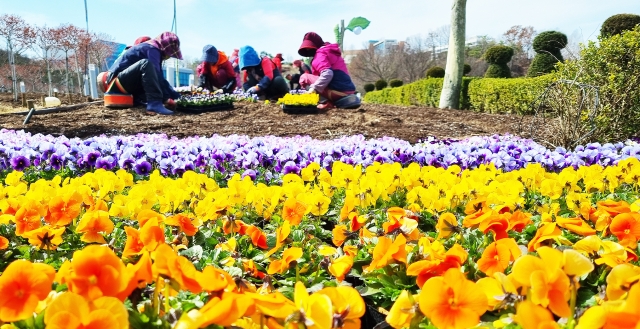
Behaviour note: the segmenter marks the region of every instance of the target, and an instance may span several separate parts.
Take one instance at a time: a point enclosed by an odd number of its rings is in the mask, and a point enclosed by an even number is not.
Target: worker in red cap
[[[214,91],[221,88],[223,93],[231,93],[235,90],[237,82],[236,79],[236,73],[232,64],[224,52],[218,50],[212,45],[207,45],[203,48],[202,61],[197,67],[197,72],[199,79],[199,86],[210,91]]]
[[[294,60],[292,64],[294,69],[298,69],[300,73],[291,74],[287,74],[286,78],[289,80],[289,85],[291,90],[301,89],[300,82],[300,77],[304,74],[311,74],[312,71],[308,64],[305,63],[300,60]]]
[[[273,61],[280,72],[282,72],[282,63],[284,60],[284,59],[281,53],[278,53],[273,59]]]
[[[174,112],[166,107],[175,109],[175,102],[180,96],[163,76],[162,67],[162,61],[171,58],[182,59],[180,47],[180,41],[177,35],[171,32],[164,32],[154,39],[143,42],[128,49],[111,67],[107,73],[106,84],[110,86],[116,85],[120,92],[133,95],[135,103],[145,103],[148,112],[166,115],[170,115]]]
[[[298,51],[300,56],[312,58],[311,67],[312,72],[304,74],[300,77],[300,85],[304,88],[308,88],[308,93],[317,93],[321,96],[321,103],[317,107],[322,110],[327,110],[335,106],[341,108],[356,108],[360,106],[360,101],[356,95],[356,88],[352,81],[338,44],[325,43],[319,35],[313,32],[305,33],[303,41]]]

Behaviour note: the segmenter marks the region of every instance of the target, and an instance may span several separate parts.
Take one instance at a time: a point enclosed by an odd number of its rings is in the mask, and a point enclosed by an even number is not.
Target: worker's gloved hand
[[[177,103],[172,99],[168,99],[164,104],[165,107],[171,110],[176,110],[177,107]]]
[[[214,89],[213,94],[220,94],[224,93],[223,89],[220,89],[214,88],[215,90]]]
[[[257,94],[260,90],[259,86],[254,86],[247,90],[247,93],[253,94]]]
[[[308,94],[312,94],[316,93],[316,90],[314,88],[310,88],[309,90],[304,93]]]

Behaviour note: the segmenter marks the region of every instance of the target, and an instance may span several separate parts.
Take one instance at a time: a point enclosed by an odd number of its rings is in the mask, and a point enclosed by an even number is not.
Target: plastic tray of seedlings
[[[198,114],[210,112],[222,111],[233,110],[235,106],[232,104],[218,104],[214,105],[192,106],[178,106],[177,109],[178,112],[190,114]]]
[[[284,113],[291,114],[316,114],[320,113],[316,105],[308,105],[304,106],[296,105],[290,105],[282,104],[281,107]]]

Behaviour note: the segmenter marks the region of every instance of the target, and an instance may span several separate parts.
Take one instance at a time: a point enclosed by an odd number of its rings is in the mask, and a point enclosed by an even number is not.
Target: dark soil
[[[13,95],[10,93],[0,93],[0,112],[15,111],[24,111],[28,109],[22,105],[21,98],[21,94],[19,95],[17,103],[13,101]],[[87,97],[79,94],[65,94],[61,93],[57,96],[60,100],[62,106],[75,104],[87,102]],[[31,92],[29,93],[25,93],[25,100],[33,100],[36,108],[40,108],[44,107],[43,100],[48,94]]]
[[[144,133],[164,133],[170,136],[182,137],[195,135],[208,136],[215,134],[223,135],[240,134],[252,136],[274,135],[281,136],[309,135],[315,138],[326,139],[348,135],[361,134],[368,138],[390,136],[413,142],[431,136],[442,138],[462,138],[477,135],[485,135],[510,133],[528,137],[520,132],[521,116],[478,113],[465,110],[445,110],[422,107],[407,107],[364,104],[360,109],[352,110],[334,109],[322,114],[297,115],[285,114],[276,104],[250,103],[237,103],[234,110],[208,113],[197,115],[180,114],[172,116],[149,115],[143,108],[123,109],[119,110],[96,106],[50,114],[34,115],[28,125],[22,125],[25,117],[21,115],[9,114],[0,115],[0,128],[24,130],[29,132],[82,138],[103,134],[110,135]],[[525,126],[530,122],[530,118],[524,117]]]

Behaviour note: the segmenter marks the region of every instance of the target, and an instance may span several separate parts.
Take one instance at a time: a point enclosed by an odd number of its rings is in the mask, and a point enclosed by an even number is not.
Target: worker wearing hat
[[[201,60],[202,61],[197,68],[197,73],[199,77],[199,86],[208,90],[213,91],[220,89],[225,93],[232,93],[236,87],[236,73],[232,64],[225,53],[216,49],[213,45],[206,45],[203,49]]]
[[[289,87],[286,81],[281,75],[280,71],[269,57],[260,58],[254,48],[249,46],[245,46],[240,49],[239,56],[240,70],[244,70],[244,78],[243,89],[247,92],[269,100],[276,100],[282,97],[289,92]]]
[[[169,115],[174,113],[166,107],[175,108],[175,102],[180,96],[163,76],[162,69],[162,61],[172,58],[182,59],[179,37],[171,32],[164,32],[154,39],[143,42],[128,49],[111,67],[107,73],[105,81],[108,86],[117,86],[119,91],[125,94],[131,94],[138,103],[146,103],[147,111],[153,113]]]

